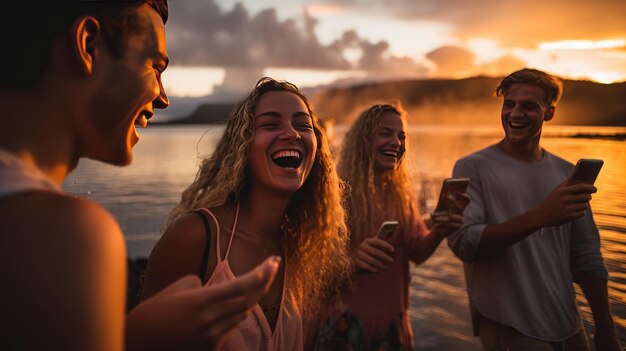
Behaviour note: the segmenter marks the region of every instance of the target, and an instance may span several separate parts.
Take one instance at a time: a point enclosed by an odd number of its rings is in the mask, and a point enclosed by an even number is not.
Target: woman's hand
[[[463,223],[463,216],[462,214],[465,208],[470,201],[470,198],[466,191],[456,194],[450,199],[449,203],[450,207],[447,212],[436,212],[432,214],[430,219],[431,225],[431,232],[441,239],[442,239],[453,233],[462,227]]]
[[[360,271],[370,273],[377,273],[386,269],[394,260],[392,256],[395,250],[391,244],[379,238],[367,238],[361,243],[357,249],[355,257],[355,267]]]
[[[442,214],[433,214],[431,218],[432,222],[432,228],[431,232],[439,238],[442,239],[453,233],[462,227],[463,223],[463,215],[440,213]]]

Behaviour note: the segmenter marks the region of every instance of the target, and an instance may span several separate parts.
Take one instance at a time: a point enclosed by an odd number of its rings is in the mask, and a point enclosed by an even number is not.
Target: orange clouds
[[[588,40],[602,40],[608,38],[626,38],[626,0],[605,0],[583,1],[560,0],[542,1],[514,0],[501,1],[483,0],[424,0],[417,2],[401,0],[388,0],[388,6],[397,17],[444,22],[454,26],[454,35],[462,39],[467,39],[475,37],[485,37],[494,38],[502,47],[519,47],[534,48],[541,42],[561,41],[580,38]]]
[[[505,55],[481,64],[476,64],[476,54],[467,49],[455,46],[444,46],[430,52],[425,56],[436,65],[436,70],[434,74],[439,77],[454,77],[458,78],[478,75],[497,76],[505,75],[513,71],[524,67],[527,63],[513,55]]]

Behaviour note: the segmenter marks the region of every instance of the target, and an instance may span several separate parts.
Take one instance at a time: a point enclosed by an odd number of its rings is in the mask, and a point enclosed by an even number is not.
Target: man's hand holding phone
[[[581,183],[572,185],[568,185],[564,182],[558,186],[535,208],[536,218],[538,218],[538,227],[545,226],[554,226],[566,223],[583,216],[585,212],[588,208],[588,204],[591,199],[591,194],[597,190],[593,185]]]
[[[603,165],[603,161],[595,159],[581,159],[577,163],[567,180],[555,188],[535,210],[538,225],[545,226],[553,226],[563,224],[584,216],[585,212],[589,207],[589,202],[592,198],[592,194],[597,192],[597,188],[593,185]]]

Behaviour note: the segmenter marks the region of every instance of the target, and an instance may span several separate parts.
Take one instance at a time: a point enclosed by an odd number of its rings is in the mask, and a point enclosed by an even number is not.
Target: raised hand
[[[462,227],[463,223],[463,216],[455,214],[435,213],[431,216],[432,228],[431,232],[441,239],[455,232]]]
[[[235,280],[211,286],[203,286],[198,276],[188,275],[176,281],[160,292],[140,304],[126,318],[126,342],[127,350],[212,350],[217,348],[228,332],[240,323],[268,290],[278,270],[280,257],[275,256],[268,259],[254,269]]]
[[[580,183],[579,184],[569,185],[563,183],[558,186],[535,208],[535,212],[545,226],[554,226],[563,224],[583,216],[585,212],[588,208],[588,204],[592,197],[591,194],[596,192],[597,188],[592,185]]]

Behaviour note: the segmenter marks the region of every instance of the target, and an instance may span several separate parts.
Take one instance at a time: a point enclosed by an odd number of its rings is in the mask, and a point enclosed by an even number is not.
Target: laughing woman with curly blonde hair
[[[342,204],[342,184],[337,175],[328,142],[306,97],[292,84],[263,77],[246,98],[238,104],[229,117],[225,131],[212,156],[203,160],[193,183],[183,192],[181,201],[171,212],[169,226],[152,253],[141,298],[147,298],[180,277],[192,273],[198,274],[209,286],[231,280],[256,266],[270,256],[282,257],[281,267],[268,293],[227,339],[223,350],[302,350],[307,320],[302,315],[313,316],[323,302],[350,273],[350,261],[347,248],[347,232]]]
[[[434,228],[429,232],[420,216],[407,156],[409,148],[407,140],[405,111],[398,105],[384,104],[371,106],[363,112],[345,136],[338,168],[340,176],[350,185],[349,214],[350,245],[356,269],[351,285],[343,294],[343,300],[351,316],[362,328],[362,340],[351,340],[352,344],[364,345],[364,350],[410,350],[412,346],[412,335],[408,315],[410,274],[409,261],[419,264],[429,258],[443,239],[461,226],[463,217],[456,215],[441,215],[433,218]],[[398,221],[398,229],[386,239],[376,237],[379,228],[384,221]]]

